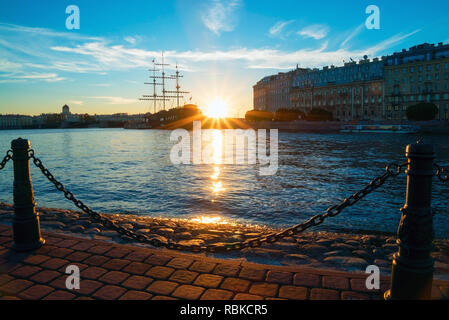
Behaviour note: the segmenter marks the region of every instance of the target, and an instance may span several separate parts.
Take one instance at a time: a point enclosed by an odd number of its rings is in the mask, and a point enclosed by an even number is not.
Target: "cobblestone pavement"
[[[270,300],[274,299],[315,300],[353,300],[382,299],[383,292],[389,287],[389,277],[382,277],[381,290],[368,291],[365,285],[366,275],[296,267],[272,266],[248,263],[241,260],[227,260],[208,258],[200,255],[184,254],[163,249],[150,249],[77,238],[51,233],[43,233],[47,245],[32,253],[19,254],[10,250],[12,239],[11,227],[0,224],[0,300],[20,299],[33,300],[41,299],[48,300],[98,299],[113,300],[171,300],[175,299],[198,300]],[[68,265],[77,265],[81,271],[81,290],[67,290],[65,284],[67,277],[65,270]],[[433,295],[434,299],[449,299],[449,282],[434,281]]]

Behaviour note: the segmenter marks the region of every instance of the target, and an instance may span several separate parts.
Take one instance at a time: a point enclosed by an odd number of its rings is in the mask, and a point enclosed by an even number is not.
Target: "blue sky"
[[[62,105],[68,103],[74,113],[98,113],[109,114],[118,112],[139,113],[150,111],[150,104],[136,100],[142,95],[151,93],[150,87],[145,86],[153,58],[160,58],[160,51],[165,51],[167,62],[173,66],[178,62],[185,75],[182,84],[184,89],[192,92],[193,101],[205,108],[214,99],[224,100],[230,105],[230,116],[241,116],[252,107],[252,85],[264,76],[293,68],[298,64],[302,67],[319,67],[331,64],[340,65],[351,58],[357,59],[366,54],[372,58],[425,42],[434,43],[449,41],[449,25],[447,21],[449,1],[369,1],[233,0],[182,0],[170,1],[134,0],[123,1],[83,0],[18,0],[12,1],[0,0],[0,113],[40,114],[60,111]],[[365,27],[366,7],[373,4],[380,8],[381,30],[369,30]],[[68,15],[64,12],[69,5],[77,5],[80,10],[80,30],[67,30],[65,24]]]

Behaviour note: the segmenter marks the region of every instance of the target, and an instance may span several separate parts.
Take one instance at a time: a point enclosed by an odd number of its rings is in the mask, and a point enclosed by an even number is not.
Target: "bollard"
[[[35,250],[41,247],[46,242],[41,236],[39,218],[35,206],[33,190],[30,173],[30,164],[28,155],[30,148],[30,141],[20,138],[12,141],[11,145],[13,153],[14,175],[14,187],[13,191],[14,203],[14,210],[15,214],[13,224],[13,236],[14,242],[11,249],[20,252],[26,252]]]
[[[433,163],[435,156],[435,151],[433,145],[420,141],[407,147],[406,154],[409,160],[407,172],[407,188],[406,203],[402,210],[402,218],[399,226],[397,243],[399,248],[398,252],[394,254],[390,290],[385,293],[385,300],[429,300],[431,296],[434,266],[434,261],[431,256],[434,235],[433,228],[433,217],[431,207],[432,180],[434,175]]]

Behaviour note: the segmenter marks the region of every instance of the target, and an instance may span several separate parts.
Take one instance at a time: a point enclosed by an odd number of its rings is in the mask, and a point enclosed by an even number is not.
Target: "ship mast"
[[[181,107],[180,106],[180,98],[184,98],[183,94],[187,94],[190,92],[180,91],[179,78],[183,78],[179,71],[178,64],[176,66],[176,71],[175,75],[166,76],[165,69],[166,66],[170,65],[165,63],[164,53],[162,53],[162,63],[158,63],[153,59],[153,69],[148,70],[153,72],[153,76],[148,77],[154,80],[152,83],[144,83],[148,85],[153,85],[153,95],[143,95],[143,97],[138,100],[145,101],[153,101],[154,104],[153,109],[156,114],[156,105],[157,101],[163,101],[163,110],[166,110],[166,102],[172,99],[177,98],[177,108]],[[172,91],[166,90],[166,80],[176,80],[176,91]],[[162,86],[162,95],[158,95],[156,90],[157,86]],[[161,76],[157,76],[155,72],[162,71]],[[157,70],[155,66],[160,66],[162,70]],[[157,83],[157,79],[162,79],[161,83]],[[166,94],[177,94],[174,96],[170,96]]]

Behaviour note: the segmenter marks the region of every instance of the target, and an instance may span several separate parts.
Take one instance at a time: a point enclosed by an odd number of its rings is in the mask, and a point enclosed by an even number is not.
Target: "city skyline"
[[[55,4],[50,1],[42,1],[37,4],[30,1],[19,1],[12,4],[4,2],[0,4],[0,113],[16,113],[34,115],[45,113],[58,113],[62,105],[69,104],[75,113],[108,114],[123,112],[134,114],[152,111],[150,104],[137,100],[141,95],[150,93],[150,88],[142,83],[147,82],[152,60],[160,57],[162,50],[171,66],[167,72],[171,74],[177,62],[185,77],[181,84],[184,89],[192,92],[192,100],[202,108],[219,99],[229,104],[228,116],[243,116],[246,111],[252,109],[252,85],[265,76],[289,70],[299,65],[304,68],[319,68],[330,64],[341,65],[350,59],[358,60],[365,55],[374,58],[422,43],[448,42],[449,27],[444,23],[448,2],[434,1],[442,9],[436,11],[428,5],[415,1],[405,7],[401,3],[354,1],[344,2],[345,10],[338,10],[339,15],[334,14],[343,4],[331,2],[309,3],[293,1],[280,2],[231,0],[195,1],[178,0],[167,3],[136,1],[129,5],[115,3],[89,2],[83,0],[74,2],[62,1]],[[375,3],[380,9],[380,30],[369,30],[365,27],[366,7]],[[68,5],[77,5],[80,10],[80,30],[67,30],[65,23],[68,16],[65,12]]]

